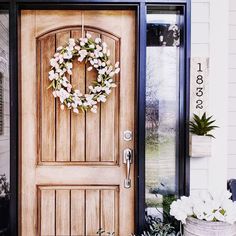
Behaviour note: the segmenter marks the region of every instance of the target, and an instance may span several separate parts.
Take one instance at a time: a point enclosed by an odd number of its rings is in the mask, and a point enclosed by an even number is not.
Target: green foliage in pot
[[[212,117],[214,116],[207,117],[206,113],[204,113],[201,117],[195,114],[193,116],[193,120],[189,122],[189,129],[191,133],[196,135],[203,136],[207,136],[215,138],[210,132],[214,130],[216,128],[220,128],[217,126],[213,125],[215,122],[215,120],[212,120]]]
[[[178,233],[177,233],[174,226],[170,223],[163,223],[159,218],[149,215],[147,216],[146,217],[146,228],[141,235],[142,236],[175,236],[180,234]]]
[[[140,236],[179,236],[182,234],[179,232],[177,233],[174,226],[170,223],[163,223],[160,218],[149,215],[145,217],[146,221],[146,228]],[[97,233],[98,235],[103,236],[107,235],[108,236],[116,236],[114,232],[106,232],[106,231],[102,229],[98,229],[100,230]],[[128,236],[137,236],[139,235],[131,234]]]

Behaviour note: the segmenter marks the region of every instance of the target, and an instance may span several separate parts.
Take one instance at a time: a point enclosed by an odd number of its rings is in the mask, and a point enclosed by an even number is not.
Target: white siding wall
[[[227,142],[228,120],[228,52],[228,14],[229,8],[227,0],[223,5],[222,1],[210,0],[192,0],[192,57],[209,57],[210,61],[209,66],[209,108],[208,115],[212,114],[220,127],[215,133],[216,138],[213,142],[212,147],[212,156],[208,158],[199,158],[191,159],[190,183],[191,192],[198,190],[202,190],[206,189],[211,190],[220,191],[226,188],[227,176],[227,152],[228,146]],[[236,139],[236,125],[235,128],[231,135]],[[236,91],[231,87],[231,92]],[[233,62],[236,63],[236,57]]]
[[[209,57],[209,23],[210,5],[209,0],[192,0],[192,21],[191,28],[192,32],[191,39],[192,43],[191,48],[191,57]],[[207,189],[208,185],[208,158],[191,158],[190,163],[190,183],[191,191]]]
[[[229,15],[229,77],[228,84],[229,88],[228,101],[228,119],[229,117],[228,124],[229,129],[228,136],[228,178],[232,178],[236,179],[236,1],[234,0],[230,0]]]

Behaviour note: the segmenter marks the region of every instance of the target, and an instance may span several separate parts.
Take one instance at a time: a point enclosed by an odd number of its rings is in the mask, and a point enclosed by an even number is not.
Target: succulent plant
[[[195,114],[193,116],[193,120],[189,122],[189,131],[193,134],[203,136],[207,136],[215,138],[212,134],[208,133],[210,132],[216,128],[220,128],[217,126],[213,125],[215,122],[215,120],[212,120],[212,116],[207,117],[206,112],[201,116],[201,117]]]

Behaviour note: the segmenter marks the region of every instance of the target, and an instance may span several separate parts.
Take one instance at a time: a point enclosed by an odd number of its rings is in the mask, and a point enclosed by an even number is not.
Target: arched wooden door
[[[94,11],[62,10],[58,11],[40,10],[23,10],[21,14],[21,74],[20,78],[21,88],[20,95],[21,109],[20,117],[21,129],[20,190],[20,223],[22,236],[81,235],[95,235],[99,228],[115,233],[121,236],[127,236],[134,231],[134,169],[132,164],[131,173],[131,189],[124,188],[124,180],[126,176],[126,166],[123,162],[123,151],[127,148],[134,149],[134,140],[124,141],[124,131],[129,130],[134,134],[135,78],[135,15],[133,11]],[[50,68],[49,61],[54,54],[57,47],[64,44],[70,38],[80,38],[82,34],[82,18],[84,23],[84,35],[87,31],[94,37],[99,37],[109,45],[112,63],[120,60],[121,72],[116,78],[117,87],[113,91],[106,102],[99,106],[97,114],[89,113],[74,114],[68,110],[61,110],[58,102],[52,95],[52,91],[47,89],[49,85],[48,74]],[[90,83],[96,79],[96,74],[93,70],[88,72],[84,63],[75,62],[71,79],[73,85],[78,86],[82,92],[86,91]]]

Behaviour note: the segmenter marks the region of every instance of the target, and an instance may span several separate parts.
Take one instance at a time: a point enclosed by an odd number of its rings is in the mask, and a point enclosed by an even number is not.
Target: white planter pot
[[[191,217],[190,216],[187,220],[185,225],[184,226],[184,236],[236,236],[236,226],[235,224],[233,225],[227,223],[221,222],[209,222],[201,220],[196,219]]]
[[[207,157],[211,156],[211,150],[212,138],[208,136],[205,136],[191,135],[190,138],[189,155],[192,157]]]

